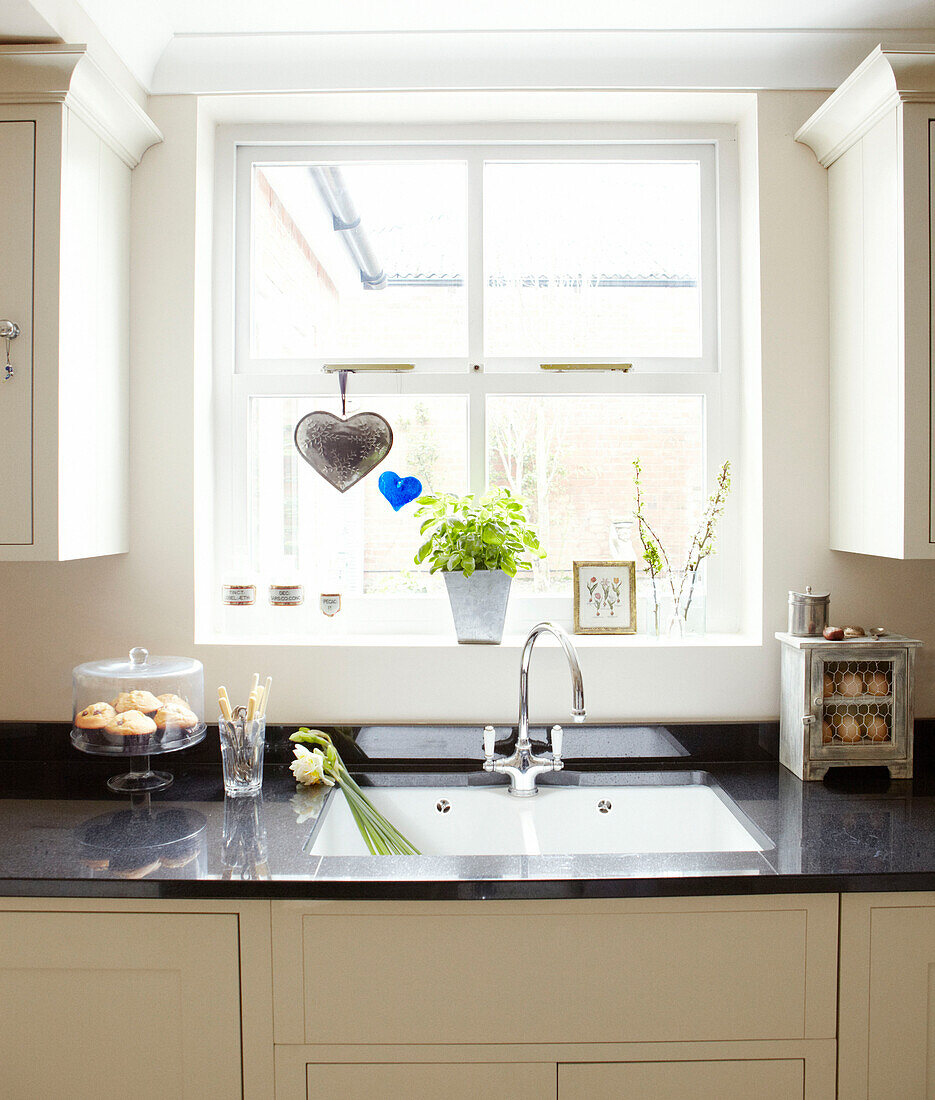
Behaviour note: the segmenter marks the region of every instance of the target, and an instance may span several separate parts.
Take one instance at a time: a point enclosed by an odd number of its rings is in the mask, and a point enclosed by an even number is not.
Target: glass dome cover
[[[127,658],[108,658],[79,665],[73,671],[75,681],[101,679],[119,681],[159,680],[183,678],[187,681],[197,681],[203,685],[203,667],[200,661],[192,658],[172,656],[151,656],[146,648],[136,647],[130,650]]]
[[[73,723],[72,740],[77,748],[93,753],[143,755],[175,751],[199,741],[205,732],[203,670],[201,662],[191,658],[172,656],[151,656],[146,649],[138,647],[131,650],[127,659],[111,658],[82,664],[73,669]]]

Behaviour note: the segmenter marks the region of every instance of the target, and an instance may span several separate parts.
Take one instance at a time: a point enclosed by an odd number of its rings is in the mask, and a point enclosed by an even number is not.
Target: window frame
[[[468,355],[443,359],[405,359],[416,367],[410,373],[352,375],[348,392],[360,394],[467,394],[469,411],[469,490],[482,491],[487,479],[485,396],[496,393],[688,393],[704,395],[703,477],[707,487],[722,457],[738,458],[741,449],[739,331],[739,208],[735,126],[723,125],[671,127],[640,127],[638,136],[626,133],[632,127],[594,124],[586,128],[489,125],[483,135],[452,139],[450,127],[401,126],[381,133],[348,126],[323,134],[310,127],[284,141],[276,127],[220,127],[216,136],[214,378],[215,532],[213,560],[214,592],[220,591],[223,546],[244,561],[249,551],[249,468],[247,421],[250,397],[290,394],[335,396],[337,380],[321,368],[342,364],[342,359],[262,359],[252,355],[250,335],[251,267],[251,175],[253,163],[388,159],[415,160],[460,159],[468,164]],[[702,354],[696,360],[628,356],[625,347],[612,359],[587,358],[587,362],[633,362],[632,372],[544,372],[538,358],[483,357],[483,250],[481,177],[485,161],[516,160],[698,160],[701,164],[702,195],[701,242]],[[448,614],[444,599],[367,596],[345,601],[340,630],[354,634],[435,633],[446,628]],[[741,478],[735,476],[732,506],[723,517],[719,553],[707,563],[708,630],[729,634],[741,626]],[[511,618],[523,622],[544,614],[570,626],[571,608],[568,596],[533,596],[511,599]],[[218,600],[199,599],[199,619],[211,623],[212,633],[229,641],[217,611]],[[260,630],[272,640],[275,630],[267,607]],[[306,598],[318,620],[317,593],[308,591]],[[265,607],[265,593],[258,590],[257,609]],[[336,631],[329,625],[313,642]]]

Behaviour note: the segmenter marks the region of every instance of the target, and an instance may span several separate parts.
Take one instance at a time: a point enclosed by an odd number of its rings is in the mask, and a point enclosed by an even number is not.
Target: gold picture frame
[[[636,563],[632,561],[589,561],[573,561],[574,634],[635,634],[637,629],[636,614]],[[620,611],[625,606],[628,610],[628,619],[624,621]],[[623,577],[626,578],[627,592],[623,590]],[[592,574],[582,582],[583,574]],[[605,622],[598,622],[602,617],[602,608]]]

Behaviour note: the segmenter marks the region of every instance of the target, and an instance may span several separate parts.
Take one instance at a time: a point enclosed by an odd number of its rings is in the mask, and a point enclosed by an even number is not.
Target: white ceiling
[[[452,44],[455,32],[502,32],[578,32],[582,42],[591,37],[581,32],[634,32],[656,49],[662,33],[709,60],[714,31],[729,49],[741,42],[750,43],[750,64],[759,64],[757,38],[771,38],[770,32],[798,32],[814,53],[843,38],[853,43],[846,61],[868,42],[935,39],[935,0],[666,0],[652,4],[642,0],[421,0],[157,0],[0,0],[0,37],[45,37],[76,25],[74,14],[86,15],[144,88],[161,92],[242,90],[234,78],[235,68],[251,55],[245,37],[275,58],[277,35],[293,49],[296,35],[307,36],[303,48],[311,65],[330,49],[327,38],[368,35],[399,43],[415,32],[440,32]],[[212,71],[211,86],[188,81],[184,74],[198,65],[202,54]],[[230,77],[218,68],[219,55],[230,50]]]
[[[934,0],[668,0],[650,5],[643,0],[581,0],[573,5],[564,0],[323,0],[161,0],[83,0],[82,6],[107,36],[111,27],[121,27],[121,33],[151,33],[156,29],[174,34],[356,32],[434,30],[633,29],[854,29],[867,28],[922,29],[935,26]]]

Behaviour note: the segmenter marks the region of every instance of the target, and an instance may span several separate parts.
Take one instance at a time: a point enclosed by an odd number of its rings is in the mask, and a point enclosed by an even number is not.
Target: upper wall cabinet
[[[162,137],[143,109],[112,84],[81,46],[0,46],[0,320],[14,323],[20,332],[8,345],[0,337],[0,560],[63,560],[121,553],[128,551],[128,501],[129,231],[130,175],[146,149]]]
[[[830,238],[830,532],[832,549],[897,558],[935,558],[935,448],[933,444],[933,312],[935,305],[935,45],[876,49],[795,135],[810,147],[829,172]]]

